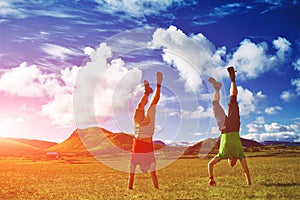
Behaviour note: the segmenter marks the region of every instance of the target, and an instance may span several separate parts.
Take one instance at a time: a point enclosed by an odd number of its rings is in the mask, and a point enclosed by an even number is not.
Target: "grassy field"
[[[215,166],[215,175],[217,184],[216,188],[207,186],[208,179],[207,174],[207,164],[210,159],[187,158],[183,159],[179,159],[167,167],[162,169],[157,172],[159,180],[160,190],[153,189],[151,180],[148,174],[137,174],[133,190],[127,190],[127,173],[114,170],[91,158],[76,158],[77,162],[70,163],[65,160],[43,161],[33,161],[23,158],[1,158],[0,163],[0,199],[69,199],[166,199],[170,200],[175,199],[300,199],[300,158],[298,154],[261,155],[256,155],[249,153],[248,162],[252,177],[253,185],[247,186],[240,164],[233,168],[229,167],[226,161],[222,161]]]

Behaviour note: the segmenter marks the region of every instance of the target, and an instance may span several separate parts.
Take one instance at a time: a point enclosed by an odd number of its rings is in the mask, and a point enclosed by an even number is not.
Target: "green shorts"
[[[244,158],[245,156],[243,150],[242,144],[240,139],[239,132],[228,132],[230,133],[225,133],[221,134],[219,151],[217,155],[218,158],[221,159],[235,158],[240,160]]]

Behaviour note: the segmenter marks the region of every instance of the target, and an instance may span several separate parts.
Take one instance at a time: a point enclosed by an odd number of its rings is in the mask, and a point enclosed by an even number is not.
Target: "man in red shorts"
[[[130,164],[130,173],[128,185],[129,190],[133,188],[134,177],[137,164],[139,165],[142,172],[146,173],[149,169],[154,187],[158,190],[158,182],[156,174],[156,163],[152,139],[154,132],[156,105],[160,98],[160,93],[163,76],[161,72],[157,72],[156,76],[156,80],[157,84],[151,102],[145,114],[144,108],[148,102],[148,97],[153,91],[149,84],[145,79],[144,83],[145,91],[136,108],[134,114],[134,123],[135,137],[133,140],[132,154]]]
[[[250,174],[247,164],[239,134],[240,125],[240,121],[239,108],[237,101],[237,95],[238,93],[235,80],[235,71],[233,67],[229,67],[227,68],[231,82],[230,93],[230,101],[228,105],[228,113],[227,117],[224,111],[219,102],[220,98],[220,93],[219,91],[222,85],[221,83],[216,81],[214,78],[210,77],[208,80],[213,86],[215,90],[213,97],[212,104],[214,114],[221,134],[219,152],[216,156],[214,156],[208,164],[209,186],[216,185],[213,175],[213,166],[217,163],[222,159],[227,159],[229,164],[232,168],[236,163],[237,159],[239,159],[245,174],[246,180],[248,185],[251,185],[251,181]]]

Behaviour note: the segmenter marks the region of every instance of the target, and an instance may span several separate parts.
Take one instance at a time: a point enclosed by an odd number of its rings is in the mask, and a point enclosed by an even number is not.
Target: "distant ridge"
[[[220,138],[214,138],[216,139],[209,138],[205,140],[197,143],[189,147],[188,147],[184,153],[184,155],[192,155],[199,154],[200,150],[201,149],[205,151],[207,153],[217,153],[220,145]],[[245,139],[241,137],[242,146],[245,148],[260,147],[265,145],[253,140]]]
[[[36,147],[43,150],[52,146],[56,145],[58,143],[54,142],[44,141],[43,140],[31,139],[15,138],[5,138],[8,139],[18,142],[29,145],[35,147]]]
[[[21,142],[16,141],[12,139],[6,138],[0,138],[0,155],[5,156],[17,156],[33,154],[39,154],[43,153],[43,150],[37,147],[32,146],[28,144],[25,144]]]
[[[265,145],[278,145],[293,146],[300,146],[300,142],[295,142],[281,141],[263,141],[262,144]]]

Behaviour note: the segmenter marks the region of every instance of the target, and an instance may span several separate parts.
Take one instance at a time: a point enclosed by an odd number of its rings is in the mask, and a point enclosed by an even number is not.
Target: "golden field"
[[[156,190],[152,187],[152,183],[149,174],[136,174],[136,177],[133,190],[128,190],[127,185],[128,173],[119,171],[109,168],[92,157],[65,156],[55,160],[48,160],[43,158],[37,159],[33,159],[29,157],[1,157],[0,164],[0,183],[1,181],[0,199],[118,199],[231,199],[300,199],[300,150],[298,146],[291,148],[279,148],[266,150],[258,152],[246,152],[247,159],[252,177],[253,185],[247,186],[241,167],[239,163],[233,168],[229,167],[226,161],[222,161],[215,166],[215,178],[218,186],[212,187],[208,186],[207,164],[210,158],[205,158],[201,159],[194,156],[183,157],[166,167],[157,171],[160,189]]]

